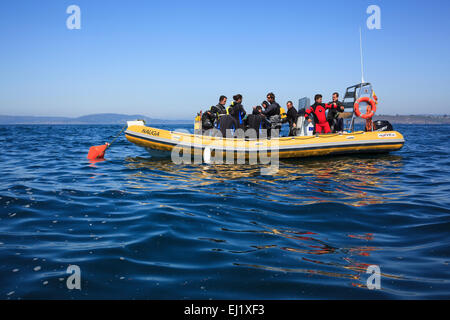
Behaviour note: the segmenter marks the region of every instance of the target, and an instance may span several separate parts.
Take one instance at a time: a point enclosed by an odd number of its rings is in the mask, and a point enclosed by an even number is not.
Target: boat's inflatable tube
[[[364,119],[368,119],[373,117],[376,111],[376,103],[374,100],[369,97],[361,97],[355,102],[354,107],[354,113],[355,111],[356,116],[360,117]],[[361,102],[365,102],[369,104],[371,107],[371,112],[365,114],[361,114],[360,110],[359,109],[359,105]]]
[[[186,132],[178,132],[132,124],[125,132],[126,139],[135,144],[145,148],[152,153],[163,154],[170,157],[173,151],[178,152],[181,148],[195,152],[199,152],[199,156],[204,158],[206,163],[218,154],[231,152],[234,157],[243,155],[247,157],[259,154],[271,154],[272,151],[278,153],[280,158],[309,157],[361,153],[382,153],[400,150],[404,144],[404,137],[398,131],[372,132],[357,132],[338,134],[329,134],[313,136],[275,137],[271,139],[257,139],[227,138],[197,135]]]

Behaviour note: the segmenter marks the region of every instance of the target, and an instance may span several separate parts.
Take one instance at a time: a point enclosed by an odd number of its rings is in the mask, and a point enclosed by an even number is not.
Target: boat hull
[[[265,153],[270,156],[274,152],[278,152],[280,158],[293,158],[351,154],[374,153],[386,153],[399,150],[404,146],[404,136],[396,131],[370,132],[358,132],[339,134],[331,134],[311,136],[285,137],[255,140],[234,139],[196,135],[185,132],[176,132],[139,125],[132,125],[124,132],[127,140],[148,150],[153,156],[160,157],[170,156],[174,148],[181,149],[190,149],[193,154],[203,152],[207,148],[214,154],[232,152],[236,158],[242,155],[248,157],[254,154]]]

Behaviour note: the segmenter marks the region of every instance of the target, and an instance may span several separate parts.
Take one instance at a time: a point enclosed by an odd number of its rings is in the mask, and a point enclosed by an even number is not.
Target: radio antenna
[[[362,33],[361,28],[359,29],[360,33],[360,51],[361,67],[361,76],[362,82],[360,83],[364,83],[364,73],[363,58],[362,41]]]

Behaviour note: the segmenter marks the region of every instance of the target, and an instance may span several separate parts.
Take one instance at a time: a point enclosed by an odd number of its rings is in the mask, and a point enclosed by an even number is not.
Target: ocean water
[[[261,176],[260,166],[238,165],[175,165],[169,160],[154,160],[142,149],[130,143],[122,136],[107,152],[106,161],[91,163],[86,158],[89,147],[110,141],[122,126],[30,125],[26,126],[0,126],[0,299],[411,299],[450,298],[450,143],[450,126],[398,125],[394,128],[404,134],[406,143],[403,149],[387,155],[345,156],[290,160],[281,160],[279,172],[273,176]],[[77,265],[81,271],[81,289],[67,289],[68,265]],[[369,265],[380,267],[380,288],[370,290],[367,286]]]

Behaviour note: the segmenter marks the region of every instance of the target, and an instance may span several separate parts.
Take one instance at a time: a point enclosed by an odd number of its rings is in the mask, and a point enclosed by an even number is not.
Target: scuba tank
[[[306,127],[306,136],[313,136],[314,132],[314,126],[312,122],[311,123],[310,121]]]
[[[199,113],[198,112],[196,118],[195,116],[194,125],[194,134],[202,134],[202,127],[201,114]]]
[[[280,112],[281,120],[283,120],[287,118],[287,116],[286,112],[284,108],[280,107]]]
[[[305,136],[305,118],[303,117],[298,117],[297,122],[297,136]]]

